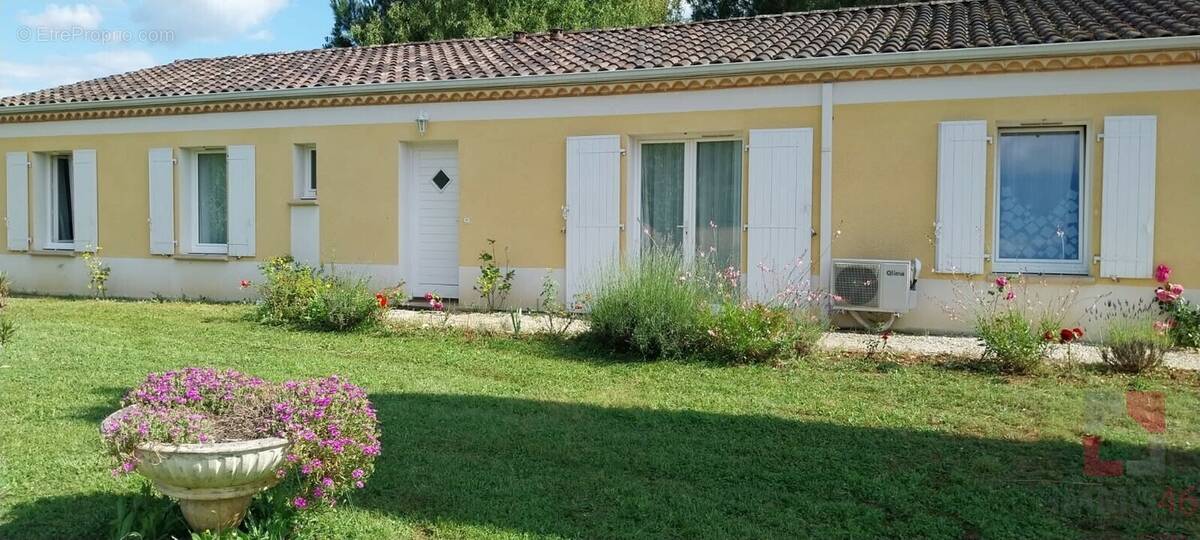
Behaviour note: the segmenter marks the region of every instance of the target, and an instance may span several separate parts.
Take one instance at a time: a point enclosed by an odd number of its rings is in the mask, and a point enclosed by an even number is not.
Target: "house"
[[[190,60],[0,99],[0,151],[6,158],[2,268],[24,292],[85,294],[87,275],[79,253],[102,245],[113,295],[240,298],[239,280],[257,278],[260,261],[282,254],[370,277],[380,287],[404,280],[416,296],[428,291],[476,303],[477,254],[494,238],[502,260],[518,272],[508,306],[533,304],[547,271],[564,285],[568,297],[586,291],[604,269],[637,255],[652,238],[741,268],[750,289],[767,286],[761,267],[796,265],[814,289],[829,290],[834,258],[920,259],[917,307],[901,320],[901,327],[953,330],[942,310],[966,275],[985,280],[998,273],[1039,274],[1050,286],[1092,297],[1146,297],[1155,263],[1169,262],[1183,283],[1200,281],[1200,4],[1195,0],[952,0],[634,28],[522,34],[504,37]]]

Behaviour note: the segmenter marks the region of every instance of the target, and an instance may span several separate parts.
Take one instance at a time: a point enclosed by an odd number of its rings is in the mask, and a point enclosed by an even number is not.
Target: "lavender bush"
[[[381,448],[376,413],[363,389],[336,376],[275,384],[231,370],[221,371],[210,368],[188,368],[151,374],[123,400],[124,409],[103,423],[101,430],[107,452],[119,461],[113,474],[127,474],[137,469],[136,446],[151,442],[178,444],[227,442],[275,436],[292,442],[283,467],[276,471],[277,477],[290,479],[277,487],[294,491],[286,494],[297,509],[334,505],[352,490],[363,488]]]

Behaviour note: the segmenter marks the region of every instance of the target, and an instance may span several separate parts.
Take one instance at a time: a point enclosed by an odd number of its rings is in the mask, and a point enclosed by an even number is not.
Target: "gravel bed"
[[[889,338],[888,348],[896,353],[931,356],[950,356],[966,358],[979,358],[982,354],[983,350],[975,337],[894,334]],[[863,352],[879,339],[877,335],[857,333],[831,332],[821,338],[820,345],[823,349],[859,352]],[[1165,366],[1179,369],[1200,370],[1200,353],[1193,350],[1168,352],[1164,359]],[[1070,347],[1070,360],[1086,363],[1102,363],[1099,347],[1087,344],[1075,344]],[[1054,345],[1050,353],[1050,360],[1060,362],[1069,362],[1067,345]]]
[[[445,326],[463,329],[468,329],[492,333],[513,333],[513,323],[510,312],[497,312],[489,313],[462,311],[440,312],[426,310],[416,310],[394,309],[386,313],[387,320],[397,324],[427,328],[435,328]],[[521,333],[548,333],[549,329],[547,316],[539,314],[524,314],[520,316]],[[575,320],[567,330],[567,334],[574,335],[587,330],[587,321]],[[555,327],[560,329],[564,321],[560,319],[555,319]]]

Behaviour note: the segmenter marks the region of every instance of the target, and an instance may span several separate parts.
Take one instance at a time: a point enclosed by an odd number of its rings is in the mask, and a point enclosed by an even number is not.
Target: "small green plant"
[[[513,336],[518,338],[521,336],[523,309],[519,308],[509,313],[513,334]]]
[[[490,238],[486,240],[488,248],[481,252],[478,258],[480,265],[480,275],[474,288],[485,302],[488,310],[493,311],[501,307],[511,290],[515,274],[515,270],[508,269],[507,257],[508,249],[505,247],[505,268],[501,269],[497,262],[495,240]]]
[[[12,340],[16,330],[15,323],[6,318],[0,317],[0,350],[3,350]]]
[[[0,309],[3,309],[7,305],[8,299],[11,293],[11,280],[6,273],[0,271]]]
[[[543,278],[542,286],[539,296],[539,307],[547,322],[547,330],[553,335],[564,336],[576,319],[578,313],[584,306],[584,299],[578,299],[572,309],[568,309],[558,299],[559,291],[558,284],[549,271]]]
[[[1161,322],[1146,318],[1116,320],[1110,323],[1104,334],[1101,352],[1104,363],[1113,370],[1126,373],[1141,373],[1161,366],[1165,352],[1171,347],[1171,339]]]
[[[89,272],[89,278],[88,289],[95,291],[95,298],[103,298],[107,297],[107,282],[111,274],[111,267],[105,265],[100,256],[102,247],[96,246],[93,251],[84,251],[81,256]]]

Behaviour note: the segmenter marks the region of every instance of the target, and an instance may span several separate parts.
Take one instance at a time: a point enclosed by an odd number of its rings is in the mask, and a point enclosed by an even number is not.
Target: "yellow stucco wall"
[[[289,201],[293,195],[293,144],[315,143],[318,149],[321,249],[325,262],[396,264],[399,258],[399,142],[458,141],[461,183],[460,215],[472,221],[460,226],[459,264],[472,266],[487,237],[509,247],[513,267],[563,267],[564,261],[561,208],[565,197],[565,139],[569,136],[615,134],[630,137],[691,133],[745,135],[752,128],[813,127],[814,133],[813,203],[819,203],[820,107],[492,121],[432,122],[422,138],[411,124],[396,124],[10,139],[0,139],[0,153],[14,151],[46,152],[86,148],[97,149],[100,243],[109,257],[148,258],[148,148],[254,144],[257,162],[257,251],[259,259],[289,252]],[[833,249],[834,257],[919,258],[926,262],[926,278],[934,260],[932,237],[936,200],[937,122],[951,120],[987,120],[994,136],[997,123],[1047,121],[1087,124],[1092,202],[1089,224],[1093,255],[1099,248],[1102,144],[1093,142],[1105,115],[1157,115],[1158,121],[1156,259],[1175,265],[1180,281],[1200,281],[1200,250],[1193,235],[1200,230],[1200,91],[839,105],[835,109]],[[987,252],[991,252],[991,206],[988,202]],[[995,169],[988,167],[989,202]],[[989,164],[994,166],[994,146],[989,146]],[[813,212],[815,228],[821,208],[816,204]],[[628,157],[622,159],[622,177],[626,174]],[[0,209],[6,193],[0,189]]]
[[[1200,281],[1200,243],[1194,235],[1200,228],[1200,112],[1200,91],[957,100],[844,105],[835,108],[833,218],[837,233],[832,244],[834,257],[922,259],[926,278],[940,277],[932,272],[934,258],[933,227],[936,217],[938,122],[960,120],[987,120],[991,137],[995,138],[997,127],[1019,123],[1054,122],[1087,126],[1085,157],[1090,167],[1091,201],[1088,224],[1091,255],[1099,254],[1101,212],[1103,143],[1096,143],[1096,134],[1102,130],[1105,116],[1130,115],[1154,115],[1158,118],[1156,195],[1155,258],[1177,268],[1176,280]],[[989,144],[988,153],[985,253],[993,253],[993,225],[996,145]],[[1098,266],[1092,265],[1091,275],[1098,275]]]
[[[488,238],[495,238],[500,246],[508,246],[513,267],[562,268],[565,256],[561,207],[565,199],[565,140],[570,136],[617,134],[628,137],[709,133],[745,135],[749,128],[818,127],[819,107],[739,111],[491,121],[431,122],[425,136],[418,136],[412,124],[295,128],[12,139],[0,139],[0,153],[12,151],[47,152],[93,147],[98,152],[99,240],[107,257],[149,257],[147,152],[156,146],[179,148],[246,144],[255,145],[257,196],[257,259],[288,253],[290,246],[288,201],[293,198],[293,149],[295,144],[317,144],[318,162],[321,249],[324,262],[395,265],[399,259],[399,143],[458,141],[460,177],[460,217],[470,218],[470,224],[460,224],[460,265],[471,266]],[[622,158],[622,176],[624,180],[628,158]]]

